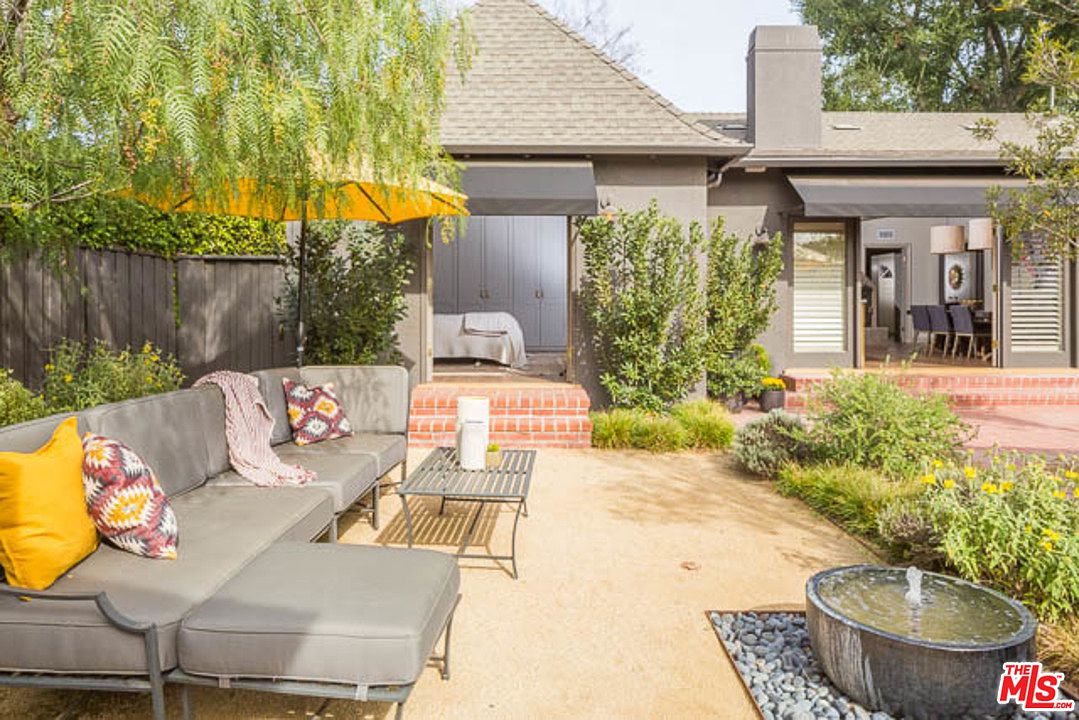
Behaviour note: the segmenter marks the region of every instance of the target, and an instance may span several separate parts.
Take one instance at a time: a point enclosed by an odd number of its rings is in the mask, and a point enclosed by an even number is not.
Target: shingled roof
[[[454,76],[447,83],[447,108],[442,120],[442,144],[453,154],[515,153],[520,154],[613,153],[736,155],[748,149],[743,143],[720,133],[690,117],[531,0],[481,0],[473,8],[472,24],[479,51],[463,82]]]
[[[774,151],[756,149],[743,160],[743,164],[812,164],[816,162],[850,164],[865,161],[886,165],[891,164],[1002,165],[999,142],[981,140],[971,131],[979,120],[987,119],[996,123],[998,138],[1026,145],[1035,142],[1038,128],[1022,113],[874,112],[826,112],[822,113],[821,148]],[[696,119],[735,139],[745,139],[746,114],[715,113],[694,115]]]

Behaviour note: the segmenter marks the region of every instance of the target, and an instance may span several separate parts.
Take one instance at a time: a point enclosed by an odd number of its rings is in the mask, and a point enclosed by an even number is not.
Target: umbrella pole
[[[305,340],[306,341],[304,315],[305,293],[306,238],[308,229],[306,206],[306,200],[301,206],[300,232],[298,252],[299,256],[298,261],[297,329],[297,367],[302,369],[304,360]]]

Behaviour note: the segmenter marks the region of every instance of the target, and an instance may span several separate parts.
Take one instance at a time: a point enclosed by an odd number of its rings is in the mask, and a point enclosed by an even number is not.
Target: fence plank
[[[48,349],[64,338],[80,340],[103,340],[113,347],[138,346],[148,340],[177,358],[189,381],[217,368],[248,371],[289,364],[295,356],[292,333],[282,333],[276,298],[284,289],[284,272],[276,259],[244,257],[228,258],[179,258],[175,260],[142,254],[79,249],[75,253],[69,275],[56,276],[36,259],[17,257],[0,264],[0,366],[11,368],[19,379],[37,387]]]

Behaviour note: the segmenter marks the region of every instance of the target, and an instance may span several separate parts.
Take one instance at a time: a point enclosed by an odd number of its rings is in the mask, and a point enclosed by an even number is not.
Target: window
[[[840,352],[846,350],[846,233],[843,223],[799,223],[794,226],[793,241],[794,248],[793,279],[793,346],[795,352],[811,353]]]
[[[1064,337],[1063,326],[1064,311],[1063,302],[1063,268],[1061,262],[1037,256],[1033,256],[1025,261],[1015,261],[1011,270],[1010,333],[1012,350],[1020,352],[1060,352],[1063,348]]]

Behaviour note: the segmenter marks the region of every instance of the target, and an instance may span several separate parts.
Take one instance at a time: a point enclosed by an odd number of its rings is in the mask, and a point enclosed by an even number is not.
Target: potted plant
[[[488,445],[486,453],[486,465],[487,469],[491,470],[499,468],[502,463],[503,456],[499,445],[493,443]]]
[[[786,386],[782,379],[774,377],[766,377],[761,382],[762,388],[759,399],[760,408],[764,412],[768,412],[785,408],[785,394]]]

